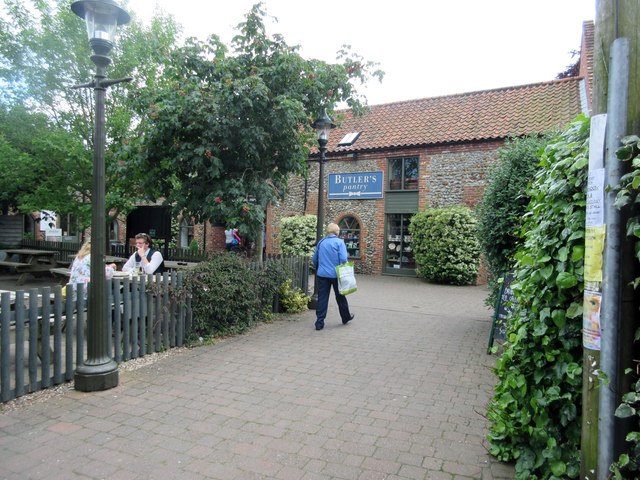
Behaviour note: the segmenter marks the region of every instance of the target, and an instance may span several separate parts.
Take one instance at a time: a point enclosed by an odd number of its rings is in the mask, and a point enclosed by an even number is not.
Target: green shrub
[[[478,222],[478,240],[487,263],[491,293],[487,301],[487,305],[494,306],[499,288],[498,280],[513,267],[516,248],[521,239],[518,234],[529,200],[526,189],[534,177],[542,150],[548,141],[547,137],[532,136],[507,140],[503,148],[498,151],[499,161],[489,172],[487,183],[482,199],[476,210]]]
[[[263,309],[263,276],[260,271],[249,269],[246,262],[240,256],[226,253],[214,254],[209,261],[199,263],[196,267],[188,272],[185,277],[185,289],[191,292],[193,309],[193,335],[202,337],[240,333],[245,331],[253,325],[264,318]]]
[[[197,240],[193,239],[189,244],[188,249],[193,252],[197,252],[199,248],[199,246]]]
[[[620,480],[628,478],[640,478],[640,381],[638,372],[630,369],[627,373],[632,375],[632,383],[628,392],[623,393],[622,402],[615,411],[616,417],[629,419],[635,427],[625,436],[628,443],[628,451],[620,455],[618,459],[610,468],[613,480]],[[631,170],[622,177],[620,185],[616,187],[616,207],[621,208],[627,206],[640,204],[640,137],[633,135],[621,139],[622,146],[617,150],[616,154],[619,159],[630,163]],[[634,238],[636,271],[638,272],[638,263],[640,259],[640,213],[636,207],[632,211],[627,224],[627,235]],[[640,277],[635,277],[633,286],[636,290],[640,284]],[[636,330],[635,337],[636,343],[640,338],[640,330]]]
[[[412,236],[412,246],[418,267],[416,271],[418,276],[437,283],[464,285],[474,283],[478,273],[479,263],[479,247],[476,235],[476,222],[472,212],[467,207],[448,207],[444,208],[427,209],[413,216],[409,226],[409,230]]]
[[[287,279],[281,286],[279,290],[279,298],[280,304],[285,312],[292,313],[299,313],[307,310],[310,299],[310,296],[305,294],[300,288],[292,288],[291,280]]]
[[[317,216],[313,215],[305,215],[301,216],[284,217],[281,221],[279,237],[280,249],[283,254],[291,254],[305,256],[312,256],[316,241]]]
[[[528,192],[531,199],[522,228],[523,242],[516,252],[513,288],[516,304],[508,320],[507,341],[495,369],[498,381],[488,410],[490,453],[502,461],[515,461],[516,479],[540,479],[575,478],[579,475],[580,453],[582,386],[582,343],[581,339],[583,291],[584,239],[588,153],[589,119],[580,116],[566,131],[557,135],[545,149],[541,159],[540,168]]]
[[[291,276],[291,272],[288,266],[284,263],[276,260],[277,261],[267,261],[258,275],[258,279],[260,286],[260,295],[263,305],[268,306],[272,308],[277,295],[279,295],[281,287],[286,281],[290,281]]]

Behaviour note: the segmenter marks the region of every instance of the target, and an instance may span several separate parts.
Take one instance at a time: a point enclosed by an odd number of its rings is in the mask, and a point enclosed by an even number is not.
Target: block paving
[[[195,479],[245,480],[254,479],[298,480],[513,479],[513,466],[500,463],[488,454],[486,410],[495,380],[491,370],[496,358],[486,352],[492,312],[482,304],[487,293],[485,286],[454,287],[430,285],[411,277],[359,276],[359,291],[348,297],[356,319],[343,327],[332,298],[324,331],[314,331],[314,311],[278,317],[273,323],[261,325],[247,334],[163,356],[136,369],[121,369],[119,386],[103,392],[81,393],[67,387],[43,400],[0,410],[0,479]]]

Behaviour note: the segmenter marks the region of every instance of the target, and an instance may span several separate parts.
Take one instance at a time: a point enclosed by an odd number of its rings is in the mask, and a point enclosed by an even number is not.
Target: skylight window
[[[346,134],[338,144],[339,147],[349,146],[353,145],[359,136],[360,136],[361,132],[352,132],[347,134]]]

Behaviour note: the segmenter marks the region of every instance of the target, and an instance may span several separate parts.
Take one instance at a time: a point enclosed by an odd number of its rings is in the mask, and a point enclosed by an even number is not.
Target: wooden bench
[[[0,261],[0,267],[15,268],[28,266],[30,265],[26,263],[7,261]]]

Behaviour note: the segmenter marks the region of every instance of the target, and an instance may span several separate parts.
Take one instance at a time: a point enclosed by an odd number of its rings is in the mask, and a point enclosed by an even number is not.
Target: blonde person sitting
[[[69,285],[71,285],[74,293],[74,300],[76,289],[78,284],[82,284],[85,286],[84,293],[85,299],[87,294],[87,285],[90,281],[90,262],[91,242],[87,240],[82,246],[78,252],[71,266]],[[105,266],[105,274],[108,279],[113,277],[115,269],[113,265]]]

